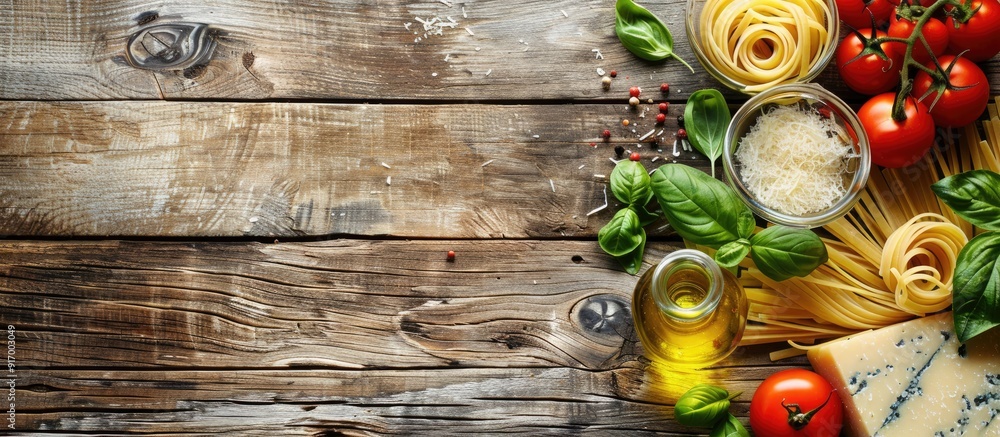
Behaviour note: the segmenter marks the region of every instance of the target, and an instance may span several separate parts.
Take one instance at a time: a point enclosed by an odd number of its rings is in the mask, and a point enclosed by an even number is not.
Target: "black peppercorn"
[[[684,125],[684,116],[682,115],[678,115],[677,118],[677,123],[679,127],[683,127]]]
[[[623,146],[619,145],[615,147],[616,158],[621,159],[625,150]]]

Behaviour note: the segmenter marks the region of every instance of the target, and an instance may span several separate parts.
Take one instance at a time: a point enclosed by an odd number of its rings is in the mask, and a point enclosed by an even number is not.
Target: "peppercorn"
[[[684,125],[684,116],[682,115],[678,115],[677,118],[677,123],[679,127],[683,127]]]
[[[617,71],[615,70],[611,70],[609,73],[610,77],[615,78],[617,75]]]
[[[665,83],[662,83],[660,86],[660,91],[663,93],[668,93],[669,91],[669,84]]]
[[[456,254],[454,250],[449,250],[447,253],[446,257],[447,261],[452,262],[455,260]]]
[[[658,106],[659,111],[662,113],[666,113],[668,110],[669,104],[666,102],[661,102]]]
[[[629,157],[630,161],[636,161],[636,162],[640,160],[640,154],[637,152],[632,152]]]
[[[621,158],[624,152],[624,147],[620,145],[617,145],[614,150],[617,158]]]
[[[660,113],[656,115],[656,122],[657,124],[661,124],[665,122],[666,117],[665,114],[661,113]]]
[[[627,119],[623,119],[622,121],[622,125],[624,126],[628,126],[630,123],[631,122]]]
[[[634,107],[639,105],[640,102],[638,98],[633,96],[634,97],[630,97],[629,101],[629,105]]]
[[[611,133],[610,130],[606,129],[602,132],[602,137],[606,140],[607,140],[611,137]]]
[[[685,129],[681,128],[677,130],[677,137],[680,139],[686,139],[687,137],[687,133]]]
[[[641,93],[641,89],[637,86],[633,86],[629,88],[629,95],[632,97],[638,98],[638,97]]]
[[[612,83],[611,77],[605,76],[602,79],[602,85],[605,90],[608,90]]]

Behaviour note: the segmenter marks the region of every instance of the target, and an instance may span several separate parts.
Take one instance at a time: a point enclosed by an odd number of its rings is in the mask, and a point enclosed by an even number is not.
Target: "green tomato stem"
[[[905,107],[905,101],[906,97],[912,89],[912,79],[910,76],[910,66],[915,67],[935,76],[936,72],[913,60],[913,49],[918,40],[923,41],[922,28],[935,13],[938,10],[947,4],[954,3],[953,0],[936,0],[932,5],[913,10],[922,13],[914,24],[914,28],[911,34],[903,41],[906,45],[903,64],[900,74],[901,76],[901,86],[893,105],[892,112],[892,118],[897,122],[902,122],[906,120]],[[933,57],[933,52],[929,54]]]

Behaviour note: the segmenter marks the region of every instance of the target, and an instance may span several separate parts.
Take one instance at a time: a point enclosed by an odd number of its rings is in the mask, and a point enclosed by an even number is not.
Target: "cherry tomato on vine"
[[[948,30],[943,22],[931,16],[925,23],[921,29],[921,34],[931,48],[933,55],[929,54],[926,48],[919,38],[915,41],[912,53],[913,59],[922,64],[931,61],[932,57],[937,57],[944,53],[948,46],[949,38]],[[905,39],[913,33],[915,25],[914,21],[892,14],[889,20],[888,36]],[[900,52],[905,54],[906,48],[904,44],[896,44]]]
[[[898,50],[902,45],[895,43],[883,43],[876,46],[868,42],[877,37],[887,37],[886,33],[880,30],[862,29],[850,33],[841,40],[835,53],[836,65],[842,79],[851,89],[862,94],[873,95],[892,90],[900,81],[900,73],[903,63],[903,53]]]
[[[925,105],[912,97],[906,97],[904,107],[906,120],[897,123],[892,117],[892,108],[896,95],[892,91],[874,96],[859,109],[858,114],[869,140],[872,163],[883,167],[896,168],[908,166],[920,160],[933,145],[935,133],[934,122]]]
[[[1000,0],[964,0],[965,6],[976,12],[967,21],[956,26],[956,18],[950,14],[945,23],[949,33],[949,44],[948,49],[950,53],[955,54],[968,50],[964,57],[975,62],[981,62],[989,59],[1000,52]],[[953,9],[950,13],[956,13]]]
[[[837,7],[840,20],[852,28],[857,29],[868,28],[872,27],[872,18],[874,15],[875,24],[882,24],[888,21],[889,17],[894,10],[894,5],[888,0],[836,0]]]
[[[771,437],[836,437],[840,435],[843,419],[842,402],[833,388],[823,377],[816,373],[805,369],[787,369],[773,374],[764,380],[754,393],[750,406],[750,425],[756,435]]]
[[[947,83],[943,81],[935,81],[931,75],[924,71],[919,71],[914,79],[911,95],[916,97],[929,107],[930,113],[936,125],[940,126],[959,127],[970,124],[983,114],[989,101],[990,90],[986,75],[980,67],[968,59],[951,55],[945,55],[938,58],[938,63],[948,72]],[[933,62],[926,65],[930,68],[936,68]]]

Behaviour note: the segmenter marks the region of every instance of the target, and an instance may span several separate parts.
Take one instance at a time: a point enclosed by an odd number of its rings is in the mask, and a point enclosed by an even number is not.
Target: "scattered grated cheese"
[[[468,27],[463,28],[466,30],[469,35],[474,36],[475,36],[475,33]]]
[[[603,188],[604,198],[604,203],[603,205],[592,210],[586,214],[586,216],[590,216],[608,207],[607,188],[606,184]]]
[[[740,177],[752,194],[764,205],[786,214],[801,215],[823,210],[833,205],[846,194],[844,176],[847,171],[847,159],[854,153],[845,131],[830,118],[825,118],[815,109],[804,109],[797,106],[779,106],[763,113],[746,135],[741,138],[735,155],[736,161],[741,168]]]
[[[490,69],[485,72],[485,76],[489,76],[492,72],[492,69]]]
[[[489,165],[495,161],[495,159],[491,159],[481,164],[481,167],[485,167]]]
[[[604,59],[604,57],[600,50],[595,48],[591,51],[595,53],[595,58],[600,60]]]
[[[565,10],[560,10],[560,12],[561,12],[563,16],[568,18],[568,15]]]
[[[532,135],[533,140],[534,139],[536,139],[540,138],[540,136],[536,134],[537,135]]]
[[[595,174],[593,175],[595,179],[605,179],[606,177],[606,175],[602,174]]]
[[[651,160],[651,162],[655,162],[659,160],[661,158],[658,156],[654,156]]]
[[[552,179],[549,179],[551,189],[553,193],[556,192],[554,182]]]
[[[577,170],[582,169],[585,167],[585,164],[581,164],[578,168],[579,169]]]
[[[597,68],[596,71],[599,76],[603,76],[607,73],[606,72],[605,70],[601,68]]]
[[[393,177],[389,176],[388,176],[386,180],[386,185],[391,185],[391,178]]]
[[[463,18],[468,18],[468,16],[465,9],[465,6],[462,6],[462,12]]]
[[[448,55],[447,53],[444,59],[445,62],[448,62],[450,58],[450,52]]]
[[[450,1],[446,0],[439,0],[439,2],[449,7],[453,7],[453,5]]]
[[[407,22],[404,24],[404,28],[407,30],[410,30],[410,26],[412,25],[412,22]]]

